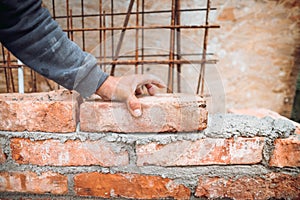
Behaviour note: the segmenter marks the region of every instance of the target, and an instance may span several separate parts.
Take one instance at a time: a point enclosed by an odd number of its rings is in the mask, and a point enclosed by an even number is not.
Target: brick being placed
[[[66,90],[59,90],[61,91],[45,92],[41,93],[21,94],[10,93],[6,94],[0,94],[0,131],[30,131],[53,132],[74,132],[76,129],[76,125],[78,121],[78,103],[80,99],[78,94],[72,93]]]
[[[80,130],[86,132],[123,132],[127,133],[142,132],[189,132],[202,130],[207,127],[207,121],[208,113],[205,100],[199,96],[195,95],[181,94],[158,94],[154,96],[144,96],[139,99],[141,103],[143,113],[141,117],[136,118],[131,115],[128,110],[125,103],[117,102],[104,101],[96,97],[85,101],[80,107]]]

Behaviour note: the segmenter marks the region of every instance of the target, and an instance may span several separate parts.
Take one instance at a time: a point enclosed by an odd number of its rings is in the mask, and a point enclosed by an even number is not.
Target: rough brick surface
[[[76,129],[76,124],[78,120],[78,95],[72,94],[68,91],[63,91],[44,93],[18,94],[0,94],[0,130],[11,131],[32,131],[55,132],[74,132]]]
[[[205,108],[205,102],[200,96],[176,94],[160,94],[156,96],[145,96],[140,98],[142,106],[143,114],[141,117],[137,118],[132,117],[128,111],[124,103],[116,102],[104,102],[100,100],[93,100],[84,102],[80,108],[80,127],[82,131],[93,132],[105,132],[109,131],[116,132],[171,132],[181,131],[179,132],[202,130],[207,126],[207,111]]]
[[[275,147],[272,154],[269,164],[271,165],[269,166],[284,167],[300,167],[300,136],[296,135],[298,136],[294,136],[284,139],[276,139],[274,143]]]
[[[232,179],[228,179],[217,177],[200,177],[196,191],[195,195],[198,197],[215,198],[231,198],[237,200],[250,200],[275,198],[278,199],[282,198],[287,199],[300,199],[300,176],[293,176],[285,174],[279,173],[271,173],[261,177],[249,177],[245,176]]]
[[[63,143],[58,140],[31,141],[28,139],[15,138],[11,140],[12,158],[20,164],[32,164],[44,166],[46,165],[59,166],[75,166],[90,165],[113,166],[127,165],[129,161],[128,152],[125,150],[121,149],[121,147],[116,144],[103,141],[87,141],[83,142],[76,140],[69,140]]]
[[[38,174],[31,172],[28,171],[24,172],[0,172],[0,192],[14,192],[29,193],[42,194],[46,193],[57,194],[66,194],[68,191],[67,180],[67,176],[55,173],[49,172],[42,173],[41,175],[36,175]]]
[[[137,165],[141,166],[146,165],[175,166],[199,165],[218,164],[253,164],[261,162],[262,158],[262,152],[264,144],[264,138],[257,137],[253,138],[242,138],[230,139],[216,138],[214,139],[210,138],[202,139],[195,141],[179,141],[167,144],[161,144],[153,142],[148,144],[137,146]]]
[[[166,198],[185,199],[189,199],[190,195],[190,190],[185,186],[176,184],[175,182],[167,178],[163,178],[158,176],[152,176],[133,174],[103,174],[94,172],[96,173],[85,173],[77,175],[74,178],[75,191],[77,195],[86,196],[94,196],[106,198],[116,198],[120,197],[134,199],[161,199]]]

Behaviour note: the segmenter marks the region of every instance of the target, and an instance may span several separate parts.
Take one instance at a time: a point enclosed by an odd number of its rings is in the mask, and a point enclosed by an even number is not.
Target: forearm
[[[9,3],[4,3],[7,7],[5,11],[1,11],[0,17],[3,19],[7,18],[11,19],[6,23],[1,21],[0,32],[0,40],[10,51],[24,63],[39,73],[65,87],[69,89],[77,90],[82,96],[86,97],[94,93],[100,85],[104,82],[108,75],[102,72],[98,66],[95,58],[91,55],[81,50],[76,44],[69,40],[55,21],[51,17],[48,11],[40,6],[42,1],[30,0],[20,3],[14,0],[10,0]],[[4,2],[0,1],[1,4]],[[2,8],[5,6],[1,5]]]

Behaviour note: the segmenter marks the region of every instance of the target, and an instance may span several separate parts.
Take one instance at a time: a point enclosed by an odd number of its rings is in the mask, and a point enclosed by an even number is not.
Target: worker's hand
[[[142,94],[142,86],[146,87],[149,94],[154,96],[155,92],[155,87],[162,88],[166,87],[164,83],[156,76],[147,74],[148,75],[130,75],[126,76],[118,77],[109,76],[104,83],[100,86],[96,92],[102,99],[107,100],[113,100],[125,102],[129,111],[134,117],[138,117],[142,115],[141,105],[136,95]]]

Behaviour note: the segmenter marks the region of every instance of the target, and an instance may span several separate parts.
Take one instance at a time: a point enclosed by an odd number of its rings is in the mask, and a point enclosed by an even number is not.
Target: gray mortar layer
[[[137,142],[137,144],[146,144],[150,142],[157,142],[161,144],[167,144],[176,141],[185,140],[194,141],[203,138],[221,138],[244,137],[265,137],[273,140],[277,138],[286,138],[294,134],[295,126],[290,121],[282,119],[275,119],[267,117],[261,119],[251,116],[228,114],[222,114],[218,115],[211,115],[208,120],[208,127],[204,131],[183,133],[134,133],[130,134],[122,133],[89,133],[77,131],[73,133],[51,133],[29,132],[0,132],[0,136],[4,136],[9,138],[14,137],[28,138],[34,141],[50,139],[56,139],[64,142],[67,140],[73,140],[78,139],[82,141],[89,140],[96,140],[103,139],[112,142],[120,142],[130,144]]]
[[[294,125],[290,121],[279,119],[273,119],[269,117],[259,119],[255,117],[231,114],[213,115],[209,117],[208,123],[208,127],[205,131],[190,133],[142,133],[124,134],[116,133],[89,133],[81,132],[77,129],[76,133],[52,133],[30,132],[0,132],[0,143],[4,146],[4,151],[7,156],[7,163],[0,165],[0,171],[32,171],[38,174],[49,171],[60,173],[68,176],[69,184],[69,195],[74,195],[73,186],[73,176],[79,173],[90,172],[113,173],[130,173],[150,175],[156,175],[173,179],[176,183],[186,185],[193,193],[197,185],[198,178],[202,176],[215,176],[233,178],[238,178],[241,176],[263,176],[268,173],[273,172],[280,172],[292,175],[298,175],[300,172],[300,168],[273,168],[266,165],[273,147],[273,143],[276,138],[285,138],[293,134],[295,129]],[[140,167],[136,166],[136,157],[135,146],[139,144],[146,144],[152,142],[163,144],[184,140],[194,141],[203,138],[221,138],[244,137],[255,137],[253,136],[266,137],[266,143],[264,151],[264,160],[262,164],[254,165],[221,165],[199,166],[170,167],[150,166],[146,166]],[[128,150],[130,162],[128,166],[111,167],[91,166],[77,166],[73,167],[51,166],[19,165],[13,161],[9,146],[10,144],[10,139],[15,137],[20,138],[27,138],[33,141],[52,139],[58,140],[63,143],[69,140],[79,140],[83,141],[90,140],[101,140],[114,143],[114,149],[117,153],[122,149]]]

